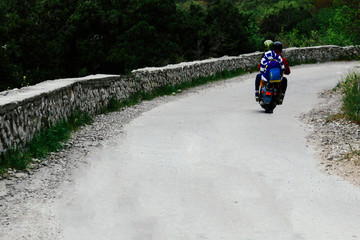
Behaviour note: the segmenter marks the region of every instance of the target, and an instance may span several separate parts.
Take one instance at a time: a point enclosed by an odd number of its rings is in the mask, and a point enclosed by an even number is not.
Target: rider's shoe
[[[284,98],[285,95],[282,93],[278,102],[278,105],[282,105]]]
[[[255,91],[255,99],[258,103],[259,99],[259,91]]]

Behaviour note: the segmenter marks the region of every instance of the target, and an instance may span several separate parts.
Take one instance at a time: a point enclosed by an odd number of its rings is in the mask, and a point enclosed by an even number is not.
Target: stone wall
[[[124,99],[128,97],[139,90],[140,85],[135,82],[134,78],[125,76],[96,75],[83,78],[51,80],[33,86],[2,92],[0,94],[0,151],[1,153],[10,148],[21,146],[32,138],[41,128],[49,126],[68,116],[75,110],[87,112],[93,115],[107,105],[111,97],[115,96],[119,99]]]
[[[134,70],[130,76],[108,75],[94,75],[82,78],[50,80],[33,86],[1,92],[0,97],[0,154],[8,149],[21,146],[32,139],[35,134],[42,128],[55,123],[61,119],[67,118],[72,111],[79,110],[94,114],[107,105],[110,98],[125,99],[139,91],[148,92],[165,85],[173,85],[201,77],[206,77],[225,70],[233,70],[241,68],[247,70],[253,69],[259,62],[262,53],[258,52],[234,57],[225,56],[221,58],[182,63],[158,68],[146,68]],[[308,48],[293,48],[285,49],[283,54],[290,63],[324,62],[333,60],[358,58],[360,54],[359,48],[355,47],[320,46]]]

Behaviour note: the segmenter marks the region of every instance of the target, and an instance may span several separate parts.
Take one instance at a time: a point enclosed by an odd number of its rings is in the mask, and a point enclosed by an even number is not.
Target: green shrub
[[[360,79],[360,75],[356,73],[352,73],[347,75],[346,79],[342,84],[341,88],[344,94],[342,110],[343,110],[345,115],[348,119],[357,123],[360,123],[360,99],[359,86],[358,86]]]

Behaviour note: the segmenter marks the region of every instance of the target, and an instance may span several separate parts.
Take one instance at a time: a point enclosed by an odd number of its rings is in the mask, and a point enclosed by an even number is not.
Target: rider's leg
[[[287,87],[287,78],[285,77],[284,76],[281,82],[282,93],[285,94]]]
[[[260,73],[258,74],[257,75],[255,81],[255,98],[257,102],[259,99],[259,89],[260,85],[261,77],[262,74]]]
[[[281,95],[279,100],[279,104],[282,104],[283,102],[283,101],[287,87],[287,78],[283,77],[281,83]]]

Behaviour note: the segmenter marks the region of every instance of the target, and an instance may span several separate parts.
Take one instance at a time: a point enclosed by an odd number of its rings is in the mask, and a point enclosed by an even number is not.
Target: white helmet
[[[273,41],[271,40],[268,40],[264,41],[264,44],[267,50],[270,50],[273,44]]]

